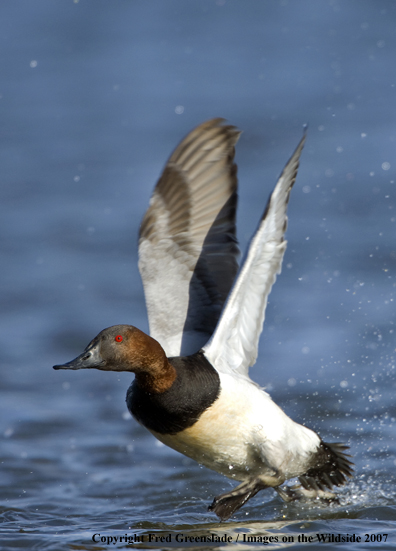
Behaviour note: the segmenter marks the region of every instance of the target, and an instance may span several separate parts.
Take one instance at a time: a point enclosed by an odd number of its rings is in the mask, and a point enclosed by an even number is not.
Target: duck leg
[[[258,478],[242,483],[233,490],[229,492],[216,497],[214,499],[208,510],[214,512],[223,521],[228,520],[234,512],[243,506],[247,501],[261,490],[269,487]]]
[[[293,491],[298,487],[295,487],[291,488],[287,486],[283,488],[279,486],[278,487],[274,487],[274,489],[278,494],[285,502],[289,502],[294,501],[299,499],[300,497],[296,491]]]

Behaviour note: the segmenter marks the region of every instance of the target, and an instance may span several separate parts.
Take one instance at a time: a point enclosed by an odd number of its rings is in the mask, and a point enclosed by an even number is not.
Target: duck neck
[[[168,360],[164,351],[159,343],[150,337],[143,334],[150,342],[150,346],[145,347],[144,351],[139,359],[139,369],[134,369],[136,382],[144,391],[152,393],[163,393],[171,387],[177,376],[176,370]]]

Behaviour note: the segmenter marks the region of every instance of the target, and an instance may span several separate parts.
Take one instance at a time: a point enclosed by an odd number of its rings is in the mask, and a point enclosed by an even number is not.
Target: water
[[[395,182],[396,6],[392,1],[316,0],[254,2],[158,0],[128,2],[120,0],[45,1],[3,0],[0,7],[1,67],[0,106],[2,306],[0,316],[1,373],[0,378],[0,545],[3,550],[22,548],[43,550],[108,549],[107,541],[92,541],[92,535],[147,538],[136,547],[217,547],[223,543],[176,542],[175,538],[213,534],[230,536],[233,549],[263,546],[258,537],[279,537],[266,547],[396,549],[395,269],[396,265],[395,223],[396,219]],[[333,506],[282,503],[273,490],[262,492],[227,523],[220,524],[206,509],[214,496],[231,488],[230,482],[161,445],[128,416],[124,402],[130,375],[101,372],[54,372],[51,365],[73,359],[99,330],[116,323],[131,323],[147,331],[145,306],[137,266],[136,235],[155,182],[173,147],[196,123],[221,115],[244,130],[237,151],[240,181],[239,239],[245,247],[278,174],[300,138],[304,122],[309,124],[308,139],[289,209],[288,247],[282,272],[270,297],[258,362],[251,374],[294,419],[318,430],[324,439],[349,442],[357,474]],[[316,534],[356,534],[363,542],[317,543]],[[148,542],[148,535],[164,536],[164,541]]]

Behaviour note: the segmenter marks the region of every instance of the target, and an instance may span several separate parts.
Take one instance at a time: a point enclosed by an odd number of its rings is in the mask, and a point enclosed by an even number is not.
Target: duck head
[[[134,326],[124,325],[116,325],[103,330],[92,340],[81,354],[73,360],[64,364],[52,366],[55,370],[64,369],[74,370],[94,368],[107,371],[127,371],[135,373],[138,383],[143,387],[152,392],[162,392],[171,386],[176,376],[175,368],[169,362],[164,351],[158,342]]]

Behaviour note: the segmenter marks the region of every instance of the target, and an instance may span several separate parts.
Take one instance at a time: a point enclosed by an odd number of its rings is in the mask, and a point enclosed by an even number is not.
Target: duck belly
[[[319,445],[321,439],[312,431],[295,423],[273,402],[268,394],[248,380],[221,374],[221,392],[216,401],[203,412],[195,424],[175,434],[161,434],[151,431],[161,442],[213,470],[235,480],[242,481],[258,476],[270,477],[280,484],[285,480],[304,473],[310,458]]]

